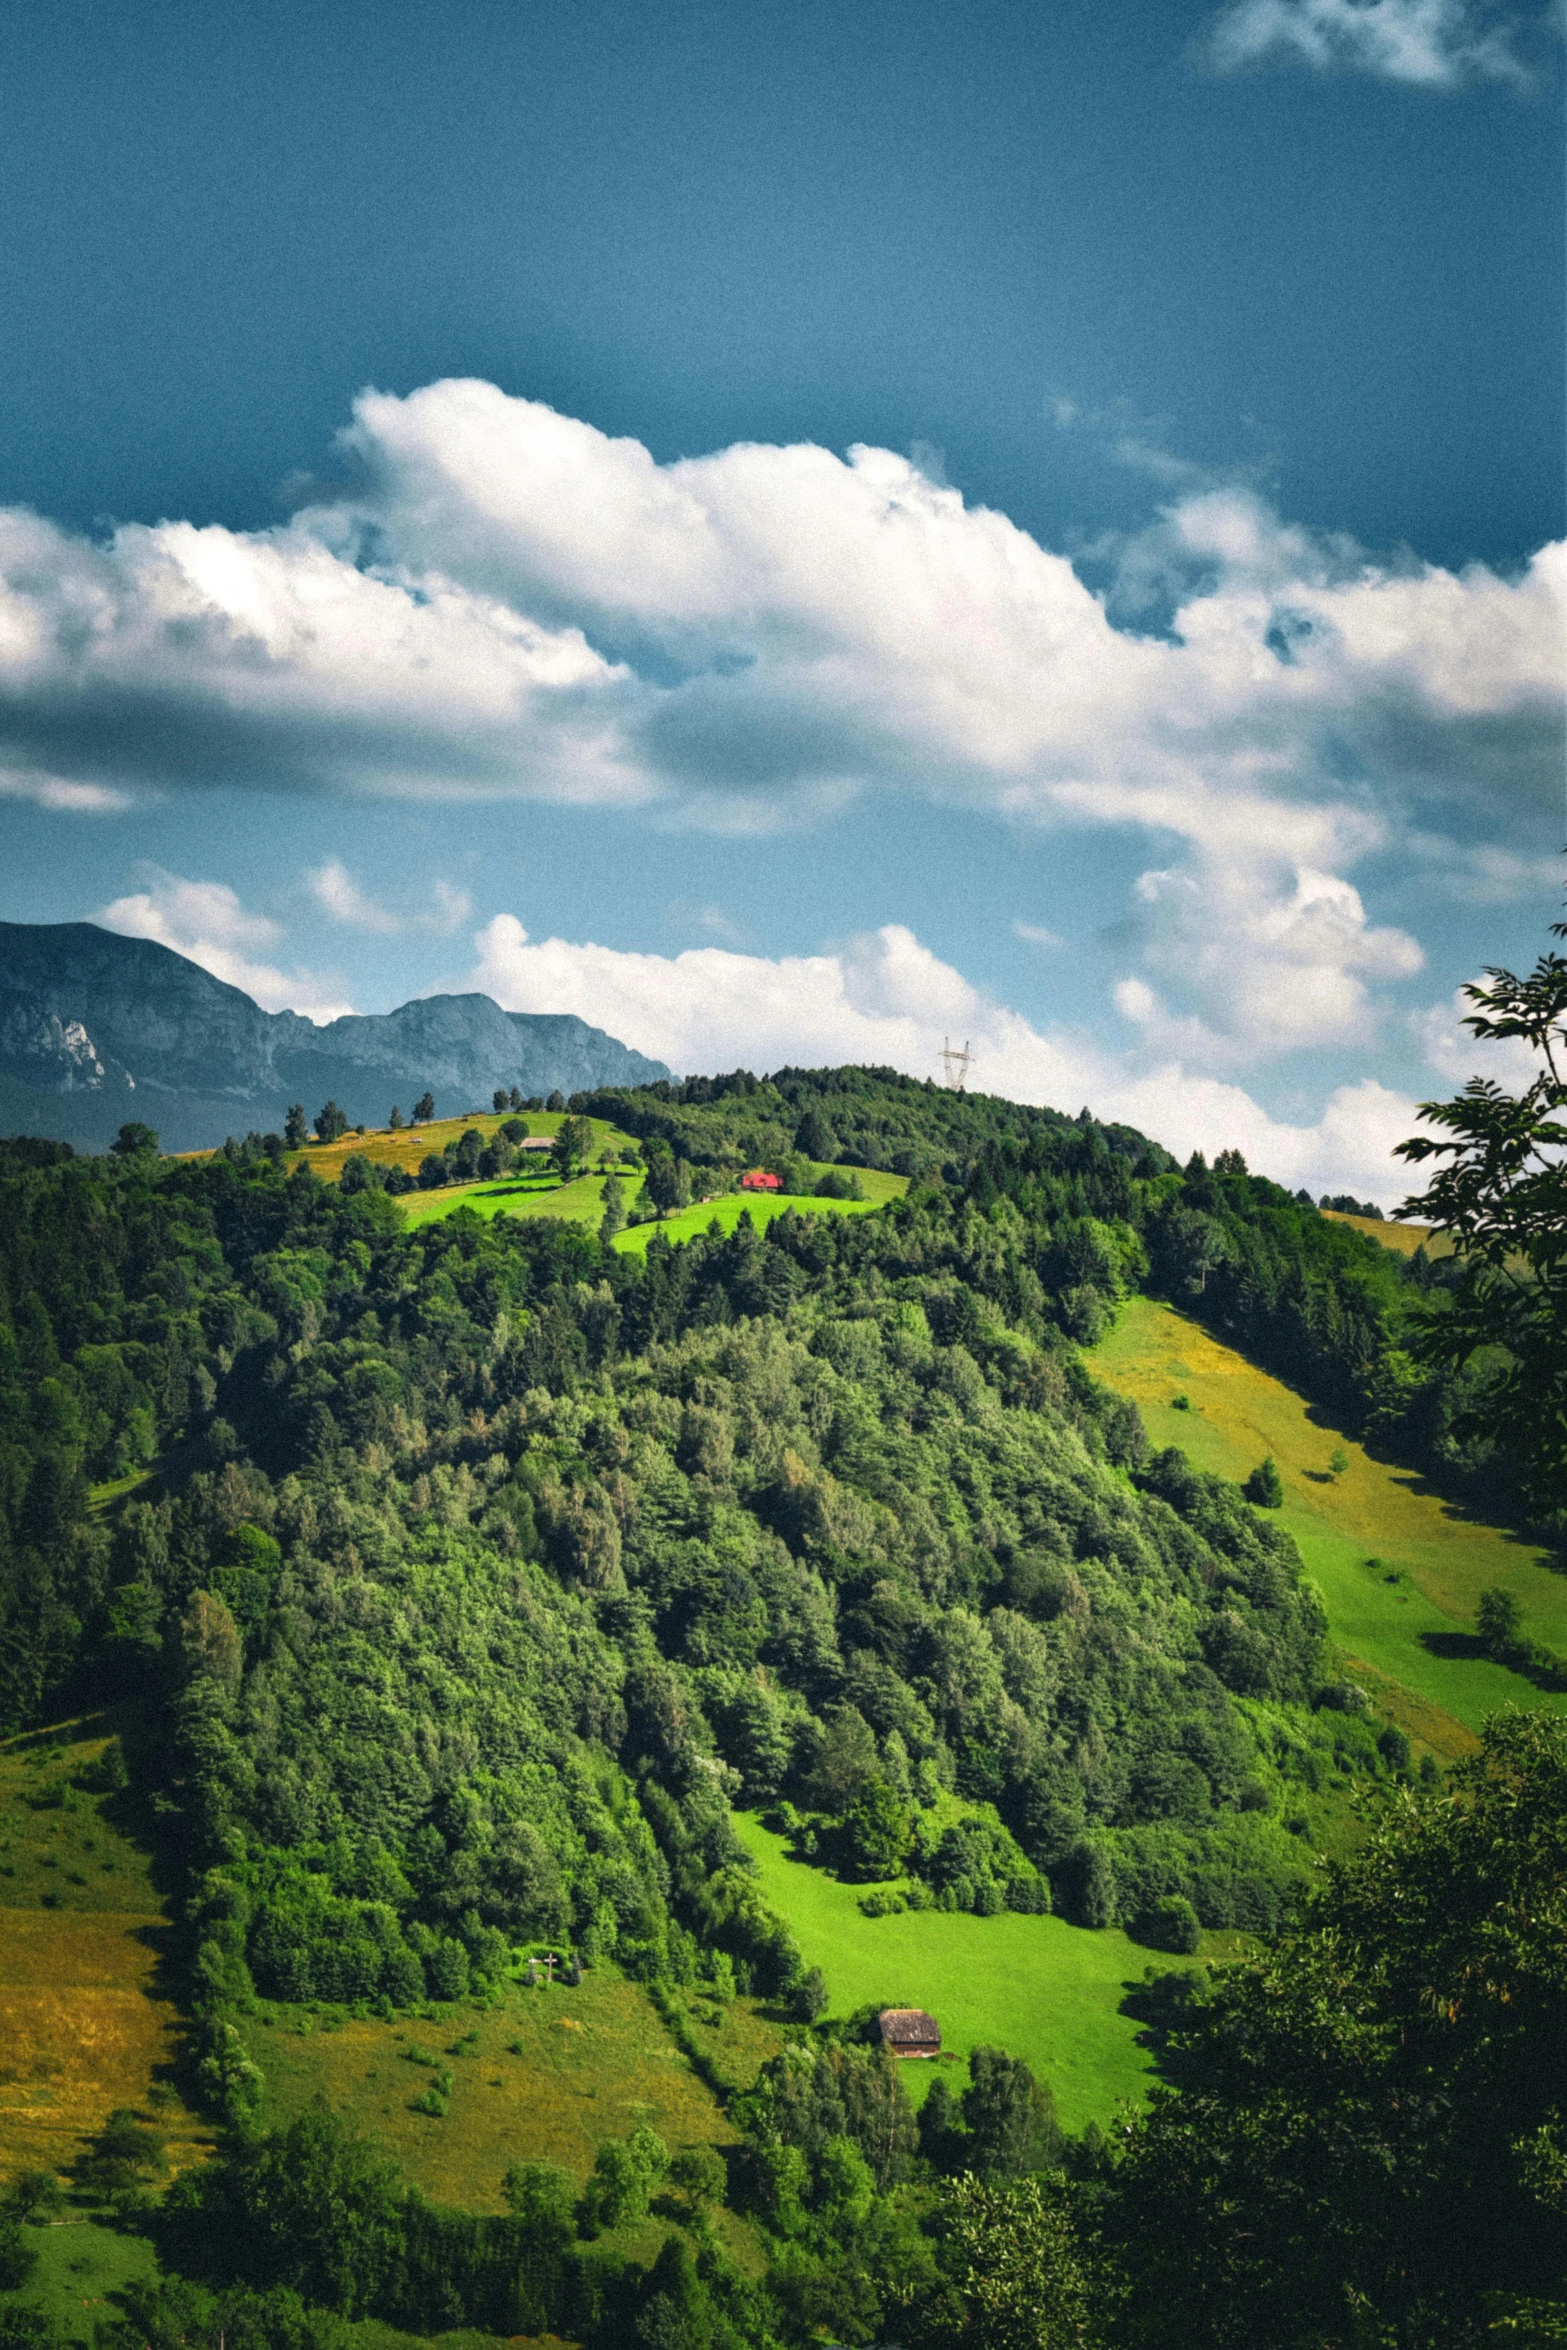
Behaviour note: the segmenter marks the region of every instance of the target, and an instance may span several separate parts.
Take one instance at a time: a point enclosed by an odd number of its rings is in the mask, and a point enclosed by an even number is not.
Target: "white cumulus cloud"
[[[319,910],[343,925],[379,935],[395,935],[409,930],[442,933],[458,928],[472,910],[468,893],[440,878],[434,880],[429,908],[405,912],[384,906],[367,894],[339,858],[329,859],[306,875],[306,885]]]
[[[1470,80],[1489,80],[1526,88],[1532,77],[1519,49],[1520,11],[1475,0],[1237,0],[1219,16],[1209,35],[1209,54],[1220,70],[1238,70],[1275,60],[1300,61],[1319,70],[1352,70],[1427,88],[1448,89]],[[1543,21],[1543,10],[1526,12],[1534,21]]]
[[[0,799],[23,800],[50,811],[80,814],[106,814],[122,812],[131,805],[130,795],[100,783],[72,780],[30,769],[0,769]]]
[[[137,872],[142,886],[101,908],[93,919],[121,935],[149,939],[169,947],[250,996],[266,1010],[293,1009],[321,1024],[353,1010],[336,982],[299,969],[288,974],[253,957],[277,944],[282,932],[272,919],[246,910],[235,891],[223,883],[185,879],[148,864]]]

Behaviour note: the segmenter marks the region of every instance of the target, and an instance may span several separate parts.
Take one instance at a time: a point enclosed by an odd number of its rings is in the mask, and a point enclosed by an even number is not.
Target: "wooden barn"
[[[934,2058],[941,2054],[941,2035],[935,2018],[925,2011],[911,2008],[890,2008],[880,2013],[878,2020],[882,2041],[896,2058]]]

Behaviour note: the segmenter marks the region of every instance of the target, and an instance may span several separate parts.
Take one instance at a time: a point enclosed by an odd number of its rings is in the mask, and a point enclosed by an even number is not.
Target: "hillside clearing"
[[[907,1178],[870,1171],[858,1171],[869,1196],[863,1201],[771,1194],[729,1194],[706,1201],[654,1223],[631,1228],[618,1235],[612,1245],[621,1253],[644,1255],[655,1233],[676,1246],[709,1231],[715,1222],[725,1235],[732,1233],[746,1214],[759,1232],[785,1213],[856,1215],[871,1213],[907,1188]],[[886,1188],[879,1197],[872,1193],[872,1184]]]
[[[867,2003],[920,2005],[936,2015],[946,2050],[963,2059],[976,2044],[999,2045],[1024,2059],[1051,2089],[1062,2126],[1078,2132],[1090,2119],[1105,2127],[1122,2099],[1142,2100],[1154,2078],[1136,2020],[1120,2012],[1127,1993],[1140,1986],[1150,1965],[1160,1972],[1185,1963],[1145,1950],[1115,1928],[1089,1932],[1058,1918],[1003,1913],[990,1918],[934,1911],[906,1912],[869,1920],[858,1906],[867,1888],[841,1883],[818,1867],[790,1858],[786,1839],[769,1831],[755,1814],[736,1814],[736,1830],[758,1864],[764,1896],[788,1921],[807,1964],[820,1967],[829,1987],[829,2015],[842,2018]],[[938,2070],[956,2071],[932,2062],[905,2064],[902,2079],[915,2101],[921,2102]]]
[[[554,2161],[584,2182],[600,2146],[646,2122],[674,2149],[732,2144],[737,2133],[677,2045],[645,1992],[607,1964],[585,1973],[580,1986],[531,1990],[509,1983],[493,2006],[458,2004],[421,2017],[358,2021],[282,2007],[243,2024],[244,2036],[267,2081],[265,2125],[276,2128],[308,2108],[317,2093],[392,2151],[408,2177],[436,2201],[480,2212],[501,2210],[500,2180],[519,2161]],[[440,2067],[451,2076],[450,2110],[444,2120],[411,2110]]]
[[[735,1192],[718,1195],[653,1221],[624,1229],[611,1244],[621,1253],[642,1255],[655,1233],[676,1246],[708,1230],[715,1221],[726,1235],[734,1230],[743,1214],[749,1213],[758,1231],[784,1212],[866,1214],[907,1190],[907,1178],[880,1171],[855,1169],[868,1196],[863,1202],[781,1194]],[[400,1203],[406,1225],[415,1228],[444,1219],[464,1206],[488,1221],[498,1216],[543,1217],[575,1221],[596,1229],[602,1217],[603,1175],[587,1174],[562,1187],[548,1179],[512,1177],[403,1197]],[[635,1179],[624,1179],[629,1192]]]
[[[1278,1461],[1286,1498],[1277,1520],[1294,1536],[1325,1601],[1332,1638],[1348,1659],[1366,1665],[1393,1716],[1445,1758],[1469,1750],[1486,1716],[1507,1702],[1567,1709],[1567,1693],[1542,1693],[1527,1679],[1481,1655],[1472,1637],[1478,1594],[1494,1584],[1517,1596],[1528,1632],[1558,1650],[1567,1648],[1567,1579],[1553,1570],[1549,1554],[1519,1536],[1471,1517],[1411,1471],[1375,1459],[1351,1438],[1342,1437],[1305,1399],[1167,1305],[1139,1296],[1127,1302],[1113,1331],[1088,1358],[1098,1378],[1138,1403],[1155,1446],[1177,1445],[1198,1467],[1232,1480],[1244,1479],[1267,1452]],[[1328,1465],[1338,1444],[1350,1455],[1347,1469],[1335,1476]],[[1187,1395],[1191,1409],[1175,1408],[1176,1395]]]
[[[7,2176],[29,2166],[64,2172],[117,2106],[144,2106],[157,2083],[160,2129],[169,2139],[173,2167],[204,2153],[211,2136],[168,2087],[182,2022],[159,1980],[170,1929],[144,1855],[126,1833],[114,1798],[86,1794],[76,1782],[109,1744],[102,1722],[77,1722],[0,1746],[0,2010],[5,2026],[0,2051],[0,2172]]]
[[[1332,1210],[1322,1210],[1328,1220],[1346,1225],[1385,1248],[1401,1256],[1413,1256],[1423,1245],[1429,1257],[1436,1258],[1453,1254],[1453,1242],[1450,1234],[1435,1226],[1371,1218]]]
[[[363,1134],[352,1129],[333,1144],[312,1143],[286,1155],[289,1168],[306,1163],[325,1182],[336,1183],[349,1156],[362,1155],[378,1166],[398,1167],[415,1176],[426,1155],[439,1155],[466,1132],[476,1130],[487,1144],[504,1124],[522,1123],[530,1136],[554,1136],[564,1121],[565,1113],[537,1112],[518,1113],[509,1110],[499,1113],[478,1113],[394,1129],[367,1129]],[[631,1138],[605,1120],[591,1119],[593,1158],[620,1155],[634,1147]]]
[[[0,2308],[20,2307],[42,2313],[67,2341],[92,2342],[97,2325],[118,2315],[113,2297],[131,2284],[152,2280],[158,2273],[156,2253],[147,2237],[74,2214],[46,2225],[28,2226],[23,2241],[37,2257],[37,2267],[24,2289],[0,2297]]]

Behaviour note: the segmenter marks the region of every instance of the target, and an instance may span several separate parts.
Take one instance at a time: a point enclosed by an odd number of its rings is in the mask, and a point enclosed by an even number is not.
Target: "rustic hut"
[[[909,2008],[890,2008],[880,2013],[878,2021],[883,2043],[896,2058],[934,2058],[941,2054],[941,2035],[935,2018],[925,2011]]]

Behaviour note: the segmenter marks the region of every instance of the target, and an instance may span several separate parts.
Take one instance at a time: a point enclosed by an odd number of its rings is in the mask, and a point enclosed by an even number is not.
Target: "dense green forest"
[[[384,1191],[326,1187],[255,1138],[204,1161],[161,1161],[138,1133],[106,1160],[43,1144],[0,1144],[0,1714],[15,1728],[69,1708],[134,1700],[147,1729],[127,1754],[179,1884],[193,2072],[231,2134],[220,2160],[178,2183],[157,2221],[171,2282],[128,2319],[125,2341],[325,2342],[343,2316],[675,2346],[840,2340],[1407,2343],[1536,2338],[1526,2306],[1559,2290],[1564,2153],[1549,2074],[1517,2059],[1518,2032],[1561,2010],[1562,1742],[1543,1725],[1496,1734],[1466,1796],[1417,1785],[1406,1740],[1335,1679],[1292,1541],[1238,1490],[1150,1447],[1135,1409],[1094,1384],[1080,1356],[1131,1287],[1161,1290],[1401,1456],[1508,1493],[1509,1463],[1453,1432],[1479,1367],[1420,1368],[1406,1342],[1413,1319],[1442,1311],[1442,1267],[1394,1257],[1225,1157],[1185,1168],[1131,1131],[853,1070],[697,1081],[573,1100],[696,1171],[801,1158],[908,1173],[909,1197],[854,1220],[795,1216],[626,1258],[580,1227],[464,1215],[411,1232]],[[514,2175],[505,2220],[436,2210],[325,2114],[271,2134],[242,2026],[257,1997],[400,2008],[486,1992],[522,1945],[546,1943],[656,1987],[722,1977],[796,2017],[797,2037],[735,2110],[745,2143],[723,2187],[772,2247],[766,2283],[745,2283],[698,2220],[644,2273],[595,2248],[604,2213],[663,2177],[668,2153],[628,2140],[581,2205],[543,2169]],[[762,1899],[730,1815],[762,1805],[819,1864],[866,1881],[906,1876],[912,1905],[1057,1912],[1186,1953],[1206,1926],[1286,1938],[1210,1995],[1168,1992],[1169,2089],[1125,2140],[1065,2142],[1027,2068],[992,2050],[914,2119],[893,2063],[853,2028],[812,2028],[822,1992]],[[1533,1922],[1482,1979],[1509,2015],[1481,2032],[1470,1992],[1405,2055],[1405,1998],[1468,1982],[1491,1912],[1453,1912],[1434,1956],[1388,1955],[1406,1881],[1426,1900],[1474,1818],[1521,1788],[1551,1827],[1490,1872]],[[1317,1891],[1301,1802],[1331,1779],[1394,1809],[1364,1855]],[[1493,2221],[1443,2249],[1484,2142]],[[986,2310],[984,2276],[1023,2278],[1035,2317]],[[1325,1984],[1365,1985],[1338,2022]],[[1181,2317],[1201,2270],[1206,2333]]]

